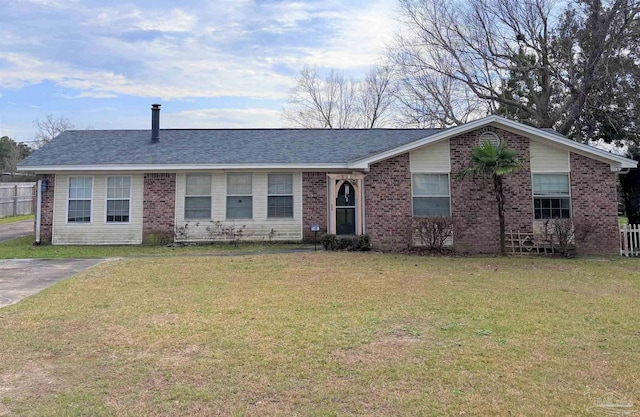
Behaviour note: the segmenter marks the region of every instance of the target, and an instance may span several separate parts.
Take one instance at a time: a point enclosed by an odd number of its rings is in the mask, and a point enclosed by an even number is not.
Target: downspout
[[[40,237],[41,221],[41,214],[42,192],[42,180],[37,180],[37,205],[36,209],[35,230],[35,243],[39,246],[41,235]]]

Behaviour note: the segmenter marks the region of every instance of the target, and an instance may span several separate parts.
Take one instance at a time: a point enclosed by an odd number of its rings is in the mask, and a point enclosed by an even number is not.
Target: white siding
[[[418,149],[410,152],[410,168],[411,172],[438,173],[450,173],[450,145],[448,139]]]
[[[92,191],[93,195],[91,213],[91,223],[67,223],[68,187],[69,175],[56,175],[55,179],[54,214],[52,243],[56,245],[68,245],[72,244],[83,245],[124,244],[142,244],[143,190],[143,175],[137,174],[131,176],[130,224],[106,223],[106,177],[117,174],[104,175],[100,174],[78,174],[73,176],[89,176],[93,178]]]
[[[176,227],[183,227],[187,224],[189,232],[185,241],[195,241],[226,240],[224,236],[209,233],[206,229],[208,227],[212,228],[216,222],[221,222],[223,227],[233,227],[239,228],[246,226],[243,232],[243,240],[302,240],[302,174],[298,172],[293,173],[293,192],[294,218],[267,219],[267,184],[268,172],[253,172],[252,180],[253,194],[253,219],[226,220],[226,173],[222,171],[213,171],[212,192],[212,216],[210,220],[188,221],[184,219],[184,205],[186,173],[178,173],[176,180]]]
[[[530,143],[530,162],[531,172],[542,173],[547,172],[551,173],[556,172],[570,172],[569,159],[569,154],[566,150],[561,150],[557,148],[531,140]]]

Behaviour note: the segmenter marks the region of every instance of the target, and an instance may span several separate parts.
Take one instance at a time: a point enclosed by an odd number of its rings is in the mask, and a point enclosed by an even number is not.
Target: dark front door
[[[355,189],[349,182],[345,181],[340,188],[336,200],[336,235],[352,235],[356,234],[356,208]]]

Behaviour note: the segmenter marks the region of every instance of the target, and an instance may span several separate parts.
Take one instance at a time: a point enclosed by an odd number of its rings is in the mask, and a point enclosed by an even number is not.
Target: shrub
[[[412,228],[414,233],[414,237],[418,239],[419,245],[429,249],[440,250],[444,249],[446,240],[451,237],[452,237],[454,229],[454,221],[452,217],[432,216],[434,217],[421,217],[413,219]]]
[[[325,250],[336,251],[340,250],[353,251],[369,251],[371,248],[369,236],[365,234],[357,236],[337,236],[334,234],[324,234],[321,238],[322,245]]]

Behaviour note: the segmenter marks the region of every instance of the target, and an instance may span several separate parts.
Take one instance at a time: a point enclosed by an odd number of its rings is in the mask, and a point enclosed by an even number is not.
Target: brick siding
[[[479,131],[473,131],[450,139],[451,165],[451,183],[452,213],[455,223],[454,246],[457,251],[476,253],[498,253],[500,248],[497,202],[494,194],[492,180],[487,178],[478,178],[459,180],[455,178],[456,174],[471,163],[471,149],[478,144]],[[505,227],[507,234],[510,230],[533,233],[533,216],[531,178],[529,163],[530,155],[528,138],[498,129],[492,129],[508,146],[517,151],[520,157],[526,161],[523,167],[513,174],[504,177],[503,182],[506,199],[505,204]]]
[[[328,207],[327,202],[328,191],[327,187],[328,181],[326,172],[304,172],[302,175],[302,189],[303,237],[304,241],[311,242],[314,238],[314,233],[310,229],[312,225],[316,224],[320,226],[320,230],[318,233],[318,238],[327,232]]]
[[[49,244],[52,242],[53,224],[54,193],[55,187],[55,175],[47,174],[49,175],[43,175],[39,178],[43,181],[47,181],[47,191],[40,193],[42,194],[41,201],[41,212],[40,235],[40,244]],[[39,193],[42,191],[38,190],[36,191]],[[34,229],[35,227],[35,219],[34,221]]]
[[[571,175],[570,173],[572,214],[576,233],[577,252],[582,255],[596,254],[611,255],[619,255],[619,230],[617,214],[616,174],[610,170],[610,165],[596,160],[572,153],[570,153]],[[584,241],[580,241],[580,234],[585,228],[591,231]]]
[[[150,237],[155,235],[157,238],[173,240],[175,229],[175,207],[176,175],[173,173],[145,173],[144,178],[143,201],[143,242],[148,241]]]
[[[409,154],[407,153],[371,165],[370,170],[365,179],[365,212],[366,232],[370,237],[373,248],[386,251],[401,251],[411,245],[411,230],[412,214],[410,165]]]

